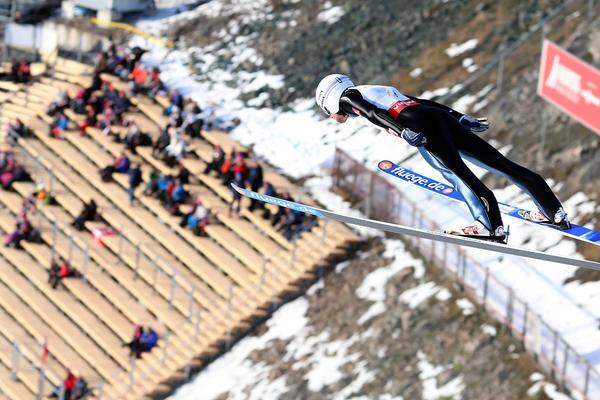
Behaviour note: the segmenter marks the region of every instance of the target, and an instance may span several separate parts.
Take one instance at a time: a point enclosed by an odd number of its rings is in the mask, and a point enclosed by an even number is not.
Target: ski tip
[[[383,171],[387,171],[391,169],[392,169],[394,164],[391,161],[387,160],[383,160],[378,163],[378,168]]]

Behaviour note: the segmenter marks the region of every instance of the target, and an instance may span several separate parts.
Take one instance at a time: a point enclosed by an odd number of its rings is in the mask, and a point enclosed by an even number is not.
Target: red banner
[[[549,41],[544,40],[538,87],[538,94],[542,97],[555,105],[570,116],[600,135],[600,71]]]

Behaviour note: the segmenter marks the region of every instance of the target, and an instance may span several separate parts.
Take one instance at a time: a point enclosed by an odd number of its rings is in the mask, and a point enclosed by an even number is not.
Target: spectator
[[[133,205],[136,199],[135,196],[135,191],[139,185],[143,182],[142,177],[142,172],[139,164],[133,164],[129,169],[127,173],[128,175],[129,186],[128,191],[130,205]]]
[[[30,132],[29,128],[18,118],[14,118],[7,126],[6,131],[8,141],[11,145],[15,146],[20,138],[29,136]]]
[[[140,130],[138,125],[133,121],[130,122],[127,122],[127,131],[123,140],[117,137],[119,141],[123,141],[131,152],[135,154],[137,153],[137,146],[148,146],[152,144],[152,140],[150,136]]]
[[[167,126],[161,133],[154,143],[152,153],[154,157],[156,157],[160,155],[169,144],[170,140],[170,131],[171,127]]]
[[[171,168],[178,163],[183,159],[185,152],[186,147],[185,142],[181,136],[175,128],[170,128],[170,141],[168,146],[164,149],[165,157],[165,161]]]
[[[69,125],[69,120],[66,116],[63,111],[58,111],[54,120],[50,126],[49,132],[49,136],[59,139],[65,138],[63,132],[68,129]]]
[[[16,163],[12,154],[3,153],[5,158],[1,161],[0,176],[0,184],[4,190],[10,190],[13,182],[26,181],[30,181],[31,179],[29,175],[24,168]]]
[[[159,337],[156,331],[151,328],[144,328],[140,326],[135,327],[134,335],[131,341],[123,344],[123,346],[129,347],[130,351],[130,356],[134,356],[139,359],[144,352],[150,352],[158,343]]]
[[[240,217],[239,216],[241,208],[241,194],[234,189],[230,188],[232,196],[232,199],[229,205],[229,216],[231,216],[233,212],[236,217]],[[235,173],[233,181],[238,187],[245,187],[244,177],[243,177],[242,173]]]
[[[217,171],[220,175],[221,167],[225,160],[225,153],[219,145],[215,145],[213,152],[212,159],[206,166],[204,172],[206,175],[212,171]]]
[[[66,91],[60,91],[55,100],[51,102],[47,110],[47,116],[54,116],[58,112],[63,111],[68,108],[70,103],[70,99]]]
[[[15,230],[11,233],[5,236],[5,246],[10,247],[21,249],[21,242],[24,240],[36,243],[40,243],[40,235],[38,230],[33,228],[27,216],[27,212],[21,211],[17,217],[17,221]]]
[[[114,102],[114,109],[115,113],[119,119],[120,120],[124,119],[123,118],[123,114],[130,108],[131,104],[130,100],[129,99],[126,95],[124,91],[120,91],[116,98]]]
[[[232,159],[233,155],[230,155],[226,157],[221,165],[220,172],[220,178],[224,185],[228,186],[229,184],[233,179],[233,172]]]
[[[160,176],[159,172],[154,168],[153,169],[150,173],[148,182],[145,189],[144,190],[143,194],[147,196],[151,196],[158,192],[158,184]]]
[[[170,115],[173,111],[173,107],[177,107],[177,109],[182,109],[184,104],[183,105],[184,100],[182,94],[178,91],[180,90],[174,89],[169,98],[170,105],[165,109],[166,115]]]
[[[128,157],[124,152],[117,158],[116,158],[112,165],[105,167],[100,170],[100,174],[103,181],[106,182],[111,181],[113,173],[128,173],[130,166],[130,161]]]
[[[191,210],[183,216],[180,222],[180,226],[183,227],[187,226],[191,230],[197,235],[202,236],[206,235],[205,229],[208,224],[209,220],[209,213],[207,209],[203,205],[200,199],[196,199]]]
[[[30,196],[36,207],[44,205],[50,205],[55,204],[55,200],[53,194],[42,184],[38,184],[40,185],[36,185],[35,189]]]
[[[82,210],[78,216],[74,220],[71,224],[73,226],[79,231],[83,231],[85,228],[85,224],[86,222],[95,220],[97,216],[97,206],[94,200],[90,198],[90,202],[84,203]]]
[[[257,192],[262,187],[264,183],[263,178],[263,171],[262,167],[256,158],[252,158],[248,168],[248,181],[250,185],[250,190]],[[248,209],[251,211],[257,209],[262,202],[252,199]]]
[[[265,182],[263,188],[263,193],[268,196],[275,197],[279,197],[279,196],[274,187],[271,183],[267,182]],[[267,220],[271,218],[271,213],[270,209],[266,207],[266,206],[263,202],[259,202],[256,207],[263,210],[263,216],[262,214],[263,219]]]
[[[134,329],[134,333],[131,341],[123,343],[123,347],[129,347],[130,351],[130,357],[134,356],[137,358],[141,358],[140,343],[140,339],[143,333],[143,327],[139,325],[135,325]]]
[[[286,239],[291,241],[296,235],[300,233],[305,214],[302,212],[294,210],[288,210],[286,214],[286,218],[280,228],[280,230]]]
[[[182,185],[186,185],[190,183],[190,172],[181,162],[179,165],[179,169],[178,174],[176,177],[177,180],[181,182]]]
[[[20,83],[24,83],[28,82],[31,78],[31,63],[24,60],[12,63],[11,70],[11,77],[13,82]]]
[[[58,260],[55,257],[51,262],[49,273],[48,281],[54,290],[55,290],[63,279],[71,277],[78,278],[81,276],[79,272],[70,266],[68,262],[62,259]]]
[[[280,206],[279,205],[277,213],[272,217],[271,224],[274,227],[278,225],[283,217],[287,215],[288,209],[284,207]],[[289,193],[285,192],[281,195],[281,199],[289,201],[293,201]]]

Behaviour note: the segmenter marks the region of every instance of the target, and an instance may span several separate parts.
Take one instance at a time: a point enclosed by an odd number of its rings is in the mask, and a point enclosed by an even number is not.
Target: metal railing
[[[536,357],[540,365],[553,374],[558,382],[570,390],[589,400],[600,398],[600,374],[588,360],[578,353],[538,314],[531,310],[528,304],[517,296],[512,288],[498,279],[490,269],[468,255],[466,251],[459,246],[411,237],[402,237],[425,258],[433,263],[459,282],[462,287],[490,314],[509,328],[513,334],[523,342],[524,347]],[[334,180],[334,187],[356,199],[362,200],[361,207],[367,217],[410,226],[416,228],[437,231],[443,230],[437,223],[425,216],[423,211],[397,187],[375,172],[369,169],[340,149],[336,149],[333,174]]]

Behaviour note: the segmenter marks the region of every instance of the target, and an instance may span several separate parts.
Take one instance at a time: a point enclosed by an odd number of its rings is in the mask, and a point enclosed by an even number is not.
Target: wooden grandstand
[[[200,237],[179,226],[179,220],[168,213],[156,199],[139,195],[140,205],[129,206],[126,176],[115,175],[114,182],[103,182],[97,172],[124,151],[124,145],[113,141],[95,128],[88,128],[85,137],[75,131],[67,132],[64,141],[48,136],[47,107],[59,90],[75,91],[84,84],[89,86],[91,67],[61,58],[54,65],[52,76],[45,74],[26,85],[0,84],[0,123],[18,116],[33,132],[33,136],[20,139],[15,151],[36,182],[51,188],[58,204],[39,207],[33,223],[41,232],[43,244],[23,242],[23,250],[0,247],[0,398],[23,400],[37,398],[40,388],[46,396],[63,379],[68,368],[85,377],[94,389],[95,398],[118,399],[160,398],[171,392],[174,386],[221,352],[231,341],[245,333],[284,300],[301,293],[307,283],[314,281],[318,272],[349,252],[359,240],[358,236],[341,223],[321,223],[291,243],[257,212],[253,213],[243,206],[241,219],[230,217],[227,211],[232,192],[217,179],[202,173],[211,156],[213,143],[225,148],[242,147],[223,132],[205,132],[204,140],[193,144],[194,154],[182,161],[194,178],[187,189],[199,195],[217,220],[206,228],[208,237]],[[152,100],[139,96],[132,99],[134,106],[128,113],[147,132],[156,137],[165,121],[163,114],[165,99]],[[24,198],[33,191],[35,183],[13,183],[13,190],[0,193],[0,232],[4,234],[12,229]],[[135,324],[151,325],[162,334],[158,349],[137,360],[130,359],[122,343],[130,339]],[[107,224],[89,221],[83,233],[69,226],[81,208],[82,202],[93,198],[97,203],[102,217],[118,234],[103,238],[104,247],[93,243],[91,232]],[[47,284],[47,269],[54,254],[67,259],[84,274],[84,279],[63,280],[65,289],[54,290]],[[153,154],[150,148],[138,147],[138,157],[145,178],[152,168],[169,173],[175,172]],[[300,198],[302,191],[284,177],[265,166],[266,180]],[[41,343],[47,343],[48,353],[44,366],[45,385],[40,385]],[[123,86],[117,78],[106,75],[102,78]],[[19,369],[14,368],[15,353],[20,358]]]

